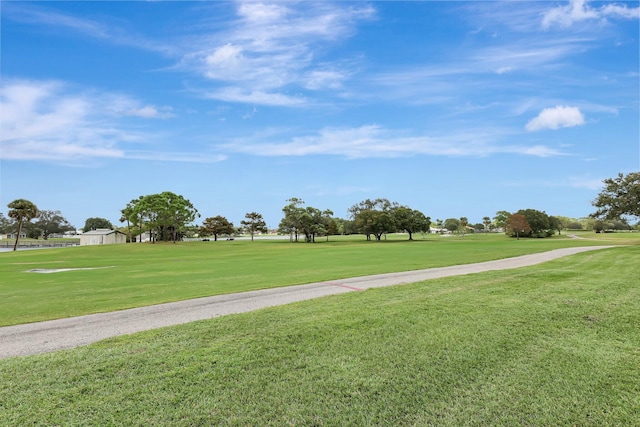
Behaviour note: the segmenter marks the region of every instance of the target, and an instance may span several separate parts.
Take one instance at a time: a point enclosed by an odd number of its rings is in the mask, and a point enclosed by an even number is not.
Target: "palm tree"
[[[22,226],[25,221],[29,222],[38,215],[38,209],[34,203],[24,199],[17,199],[7,205],[9,209],[8,216],[14,219],[18,222],[18,229],[14,246],[13,251],[16,251],[20,235],[22,230]]]
[[[462,234],[463,239],[467,230],[466,228],[468,224],[468,218],[466,217],[461,217],[459,221],[460,221],[460,227]]]
[[[484,217],[483,218],[483,223],[485,228],[485,232],[489,232],[490,231],[491,219],[490,217],[486,216]]]

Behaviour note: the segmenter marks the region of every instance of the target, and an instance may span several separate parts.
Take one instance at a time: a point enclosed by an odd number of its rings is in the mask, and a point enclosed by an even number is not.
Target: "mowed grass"
[[[629,246],[579,254],[533,267],[441,279],[413,284],[350,293],[122,337],[70,351],[0,361],[0,425],[62,425],[283,426],[407,425],[460,426],[634,426],[640,422],[640,246]]]
[[[365,275],[478,262],[549,250],[561,247],[602,244],[598,242],[566,238],[514,240],[501,235],[468,235],[464,238],[432,236],[411,242],[404,236],[391,236],[383,242],[367,242],[363,236],[351,236],[314,244],[294,243],[287,241],[231,241],[155,244],[108,245],[0,253],[0,326],[104,312],[192,298]],[[27,272],[36,269],[62,269],[66,268],[85,269],[46,274]]]

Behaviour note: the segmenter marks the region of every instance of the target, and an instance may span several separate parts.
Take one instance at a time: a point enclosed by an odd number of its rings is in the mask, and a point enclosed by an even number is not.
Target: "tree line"
[[[364,234],[367,240],[380,240],[386,233],[405,232],[411,241],[415,233],[428,233],[432,225],[431,218],[420,211],[384,198],[367,199],[348,208],[349,219],[334,218],[331,210],[307,206],[301,198],[290,198],[282,209],[283,217],[278,227],[278,233],[289,234],[291,241],[315,242],[317,237],[339,234]],[[249,233],[252,240],[256,234],[267,232],[267,226],[261,214],[255,211],[247,213],[237,229],[228,219],[221,215],[205,218],[199,227],[192,224],[201,215],[189,200],[172,192],[166,191],[161,193],[142,196],[132,200],[121,210],[120,222],[125,224],[129,241],[135,241],[135,237],[147,232],[151,241],[179,241],[189,232],[217,240],[219,236]],[[498,211],[493,219],[485,215],[481,223],[470,225],[467,217],[438,219],[433,224],[440,230],[456,231],[464,235],[468,231],[480,230],[485,232],[501,229],[514,237],[548,237],[567,228],[580,228],[581,223],[566,217],[549,216],[545,212],[532,209],[523,209],[516,212]],[[621,173],[616,177],[603,180],[604,187],[591,204],[598,209],[589,216],[593,222],[592,227],[597,233],[606,229],[630,229],[627,217],[640,217],[640,172],[633,172],[626,175]],[[56,210],[39,210],[35,204],[25,199],[17,199],[8,204],[8,219],[0,213],[0,233],[16,232],[15,250],[22,231],[29,237],[47,239],[53,234],[74,230],[73,226]],[[84,232],[100,228],[113,228],[112,224],[104,218],[88,218],[83,229]]]

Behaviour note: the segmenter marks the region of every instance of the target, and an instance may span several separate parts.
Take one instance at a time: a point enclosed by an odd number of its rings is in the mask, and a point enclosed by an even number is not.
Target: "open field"
[[[136,244],[65,248],[0,254],[0,300],[0,326],[123,309],[192,298],[374,274],[471,263],[545,251],[562,247],[593,245],[595,241],[565,238],[514,240],[501,235],[469,235],[465,238],[432,236],[411,242],[404,240],[407,236],[390,236],[388,241],[368,242],[361,236],[351,236],[313,244],[293,244],[286,241],[229,241],[168,244]],[[80,269],[47,274],[26,272],[43,269]]]
[[[71,351],[0,361],[0,425],[439,425],[572,425],[591,426],[637,425],[640,414],[640,246],[629,246],[575,255],[538,266],[500,272],[490,272],[340,295],[117,338]]]
[[[594,241],[608,242],[610,244],[636,244],[640,243],[640,232],[635,231],[631,232],[598,233],[590,231],[569,231],[565,234],[571,234],[583,239],[588,239]]]

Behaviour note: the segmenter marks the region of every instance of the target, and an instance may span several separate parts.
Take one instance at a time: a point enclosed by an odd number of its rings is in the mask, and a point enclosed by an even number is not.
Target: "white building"
[[[96,229],[83,233],[80,237],[80,246],[89,245],[114,244],[126,243],[126,234],[116,230],[104,229]]]

